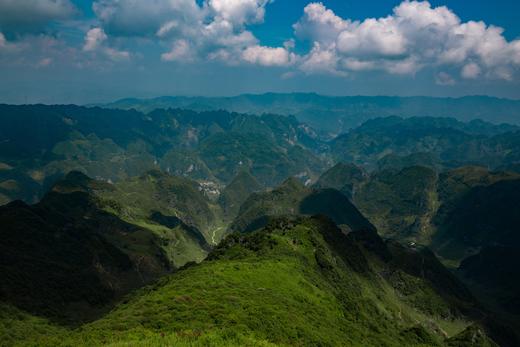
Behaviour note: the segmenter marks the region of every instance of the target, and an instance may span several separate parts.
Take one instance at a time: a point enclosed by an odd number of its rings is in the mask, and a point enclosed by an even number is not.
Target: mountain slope
[[[97,199],[97,206],[104,211],[118,217],[128,223],[150,230],[158,239],[161,247],[172,267],[177,268],[190,261],[202,261],[210,249],[211,231],[221,223],[220,208],[206,196],[201,185],[197,182],[184,177],[178,177],[156,170],[152,170],[138,177],[120,181],[114,184],[93,180],[79,172],[71,172],[53,187],[53,191],[64,192],[82,191],[89,193]]]
[[[226,218],[231,219],[235,217],[239,211],[240,207],[252,193],[262,190],[261,184],[247,171],[240,171],[231,182],[231,183],[224,188],[219,198],[219,203],[222,208]]]
[[[318,180],[313,186],[315,189],[326,188],[332,188],[341,192],[351,199],[353,198],[356,189],[358,188],[359,184],[365,180],[367,174],[360,168],[352,164],[340,162],[321,175]]]
[[[0,208],[0,275],[2,279],[0,286],[0,301],[8,302],[27,311],[62,321],[73,321],[89,319],[97,315],[109,304],[131,290],[149,283],[170,270],[170,265],[159,244],[157,237],[150,231],[125,222],[114,216],[99,209],[95,198],[84,192],[75,191],[70,193],[49,192],[39,204],[29,206],[22,202],[13,202]]]
[[[364,182],[353,181],[331,182],[330,185],[354,184],[358,187],[352,200],[364,215],[377,227],[380,234],[403,242],[418,243],[428,245],[470,285],[481,299],[506,316],[511,316],[512,321],[519,321],[519,285],[517,279],[519,277],[517,255],[520,250],[519,225],[520,206],[519,175],[511,172],[494,172],[482,167],[463,167],[437,174],[431,169],[419,167],[409,167],[399,171],[391,170],[378,171],[367,177]],[[348,169],[345,175],[335,174],[339,177],[348,177]]]
[[[460,342],[471,343],[473,335],[467,329],[479,332],[480,343],[475,346],[490,346],[495,345],[485,336],[484,330],[493,335],[494,331],[478,318],[478,307],[470,296],[460,291],[454,296],[450,286],[432,286],[431,281],[458,284],[448,272],[437,272],[434,258],[430,261],[421,261],[426,255],[408,249],[407,254],[419,265],[419,274],[399,264],[400,255],[376,238],[371,240],[390,253],[385,260],[365,246],[367,238],[355,233],[347,237],[329,220],[322,218],[305,219],[276,219],[263,230],[248,234],[234,234],[228,237],[205,262],[182,270],[150,287],[143,288],[103,318],[63,335],[60,340],[50,335],[44,340],[57,345],[93,345],[104,343],[143,345],[158,345],[178,342],[181,346],[190,341],[191,345],[234,346],[246,345],[257,346],[282,345],[315,346],[396,346],[405,345],[446,346],[455,338]],[[437,275],[424,280],[420,272]],[[27,336],[25,342],[30,343],[32,336]]]
[[[158,110],[145,114],[132,110],[125,111],[64,105],[47,106],[43,105],[0,105],[0,203],[18,199],[31,203],[38,201],[59,178],[71,171],[80,171],[91,177],[115,182],[142,175],[148,171],[159,169],[177,175],[224,185],[228,184],[239,171],[248,170],[263,184],[270,186],[279,184],[288,176],[301,174],[305,179],[316,178],[327,162],[319,155],[324,144],[309,126],[300,123],[293,117],[270,115],[252,115],[232,113],[223,111],[197,112],[176,109]]]
[[[460,260],[474,251],[469,250],[496,243],[501,244],[517,244],[516,217],[518,202],[517,182],[520,176],[514,172],[492,171],[484,167],[468,166],[437,173],[434,169],[420,166],[413,166],[400,169],[386,169],[375,171],[368,175],[352,177],[352,165],[338,164],[319,179],[315,186],[334,188],[344,186],[355,188],[351,200],[355,205],[377,228],[380,234],[388,237],[430,245],[444,257],[456,260]]]
[[[416,241],[422,240],[427,241],[429,236],[429,229],[430,215],[435,214],[437,202],[436,192],[437,174],[431,169],[419,166],[413,166],[397,171],[384,170],[373,173],[357,190],[353,198],[354,204],[375,224],[382,235],[404,239],[410,238]]]
[[[515,127],[504,133],[497,130],[497,126],[489,125],[485,129],[473,123],[466,123],[458,122],[451,118],[441,118],[423,117],[403,118],[395,116],[370,120],[345,134],[339,136],[330,142],[332,155],[339,161],[351,162],[369,169],[375,169],[387,155],[395,155],[411,159],[418,153],[429,153],[425,165],[430,166],[440,166],[448,168],[453,168],[465,165],[480,165],[494,168],[520,161],[517,155],[520,151],[519,132]]]
[[[327,216],[347,230],[373,229],[373,227],[352,204],[345,195],[338,191],[333,189],[323,189],[317,190],[306,187],[295,178],[289,178],[280,186],[270,191],[258,193],[253,193],[244,203],[241,207],[238,215],[231,225],[230,229],[234,231],[251,231],[259,228],[263,226],[273,217],[287,215],[310,215],[321,214]]]
[[[211,249],[210,243],[216,243],[225,234],[214,232],[222,224],[220,208],[207,197],[198,183],[182,177],[176,177],[157,171],[151,171],[142,176],[113,184],[92,179],[74,170],[54,185],[39,203],[31,206],[19,201],[0,207],[0,251],[0,274],[3,280],[0,286],[0,300],[27,311],[53,319],[75,322],[95,317],[123,295],[136,288],[140,287],[189,262],[202,261]]]

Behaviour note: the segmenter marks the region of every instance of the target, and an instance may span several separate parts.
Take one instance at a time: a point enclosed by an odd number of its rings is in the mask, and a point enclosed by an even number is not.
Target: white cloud
[[[93,10],[101,22],[104,29],[109,35],[128,36],[154,36],[166,23],[176,21],[182,27],[188,27],[191,25],[197,25],[198,18],[201,16],[201,10],[194,0],[97,0],[93,5]]]
[[[278,47],[274,48],[256,45],[247,48],[243,51],[242,58],[246,61],[250,63],[257,64],[265,66],[285,66],[290,65],[294,58],[294,54],[290,53],[286,48],[282,47]]]
[[[509,42],[503,37],[503,29],[472,21],[463,23],[458,16],[445,6],[433,7],[426,1],[403,1],[389,16],[381,18],[370,18],[360,21],[340,18],[321,3],[311,3],[305,7],[303,16],[294,26],[296,36],[313,43],[313,48],[302,60],[301,69],[305,71],[330,71],[336,75],[339,69],[344,72],[354,71],[381,70],[394,74],[414,74],[424,68],[444,66],[460,68],[462,77],[469,78],[485,77],[504,79],[512,79],[512,75],[520,66],[520,40]],[[324,64],[321,69],[317,64]]]
[[[85,51],[93,51],[97,49],[106,41],[108,37],[107,36],[102,28],[91,28],[87,33],[85,37],[85,43],[83,47],[84,52]]]
[[[462,68],[461,75],[463,78],[470,79],[474,79],[478,77],[480,75],[481,71],[480,67],[477,64],[473,63],[469,63]]]
[[[62,66],[69,65],[74,65],[78,57],[75,49],[69,46],[63,41],[47,35],[41,34],[34,35],[30,34],[25,35],[14,40],[9,40],[0,32],[0,65],[3,67],[19,67],[23,66],[31,68],[42,68],[54,65],[58,65]]]
[[[52,21],[66,19],[71,17],[76,13],[76,9],[72,3],[68,0],[0,0],[0,28],[5,32],[23,33],[33,31],[38,31],[43,29],[46,24]]]
[[[82,66],[95,65],[97,57],[110,63],[141,56],[129,53],[130,48],[137,49],[152,44],[162,48],[160,59],[165,62],[199,63],[211,60],[230,65],[251,64],[284,68],[293,73],[300,71],[306,74],[329,74],[344,76],[370,71],[378,71],[390,74],[413,75],[424,69],[432,71],[432,78],[438,85],[450,85],[458,79],[484,79],[514,80],[520,68],[520,40],[508,41],[503,34],[503,29],[475,21],[462,22],[456,14],[445,6],[434,7],[427,1],[403,1],[386,17],[357,20],[342,18],[319,2],[310,3],[304,8],[302,17],[293,26],[295,38],[286,38],[278,47],[265,45],[254,35],[250,27],[262,23],[271,0],[95,0],[92,6],[97,18],[86,22],[79,30],[85,34],[83,45],[66,46],[64,57],[74,57]],[[55,41],[44,39],[40,33],[28,32],[29,28],[43,28],[50,22],[69,18],[76,10],[70,0],[0,0],[0,51],[6,56],[5,52],[29,52],[31,42],[38,42],[39,54],[15,61],[30,61],[33,67],[48,57],[54,66],[63,61],[54,53],[47,55],[46,51],[55,52],[55,48],[45,46]],[[311,47],[300,55],[294,52],[302,52],[302,47]]]
[[[173,44],[172,48],[169,52],[161,54],[161,59],[164,61],[182,61],[187,62],[193,60],[193,54],[191,50],[190,44],[185,40],[178,40]]]
[[[0,49],[4,49],[6,48],[8,44],[4,34],[0,32]]]
[[[449,74],[445,72],[441,72],[436,76],[435,80],[436,84],[443,86],[448,86],[455,85],[456,83],[455,79]]]
[[[225,20],[236,25],[240,25],[263,22],[265,13],[265,5],[271,1],[269,0],[209,0],[209,6],[214,13],[216,18]]]
[[[317,42],[315,42],[314,46],[309,54],[305,58],[301,64],[300,67],[301,70],[308,74],[319,73],[327,73],[335,75],[346,75],[346,73],[338,68],[339,59],[337,55],[334,50],[329,48],[323,47]]]
[[[43,58],[37,63],[37,67],[38,67],[42,68],[47,67],[51,65],[53,61],[52,58],[45,57],[47,58]]]
[[[129,59],[130,58],[130,54],[128,51],[118,50],[110,47],[106,47],[103,51],[112,61],[125,61]]]
[[[150,39],[157,38],[171,49],[161,55],[161,60],[168,62],[194,62],[204,60],[219,60],[232,65],[243,63],[256,64],[269,66],[288,65],[294,56],[287,47],[265,47],[260,45],[256,37],[246,28],[248,25],[262,22],[265,14],[265,6],[272,0],[206,0],[201,6],[194,0],[153,0],[149,1],[131,0],[99,0],[94,3],[93,8],[108,36],[143,36]]]
[[[101,52],[113,61],[121,61],[126,60],[130,58],[130,53],[126,51],[120,50],[115,49],[106,45],[106,41],[108,40],[108,37],[102,28],[92,28],[86,33],[85,38],[85,42],[83,46],[83,51],[95,53],[96,52]]]
[[[350,27],[352,23],[348,20],[344,20],[334,14],[334,12],[327,8],[321,3],[311,3],[304,8],[304,15],[293,27],[298,38],[314,42],[318,42],[322,45],[329,45],[334,44],[339,34]]]
[[[407,40],[395,23],[391,20],[386,18],[380,20],[368,19],[363,22],[351,30],[342,31],[337,38],[337,48],[340,53],[351,56],[372,57],[383,56],[390,57],[404,55],[406,51]]]

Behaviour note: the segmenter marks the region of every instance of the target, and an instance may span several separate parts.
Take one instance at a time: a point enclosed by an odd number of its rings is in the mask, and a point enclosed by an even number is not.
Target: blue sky
[[[481,94],[520,99],[520,23],[516,18],[520,10],[520,1],[510,0],[393,1],[389,0],[367,1],[332,0],[319,2],[296,0],[43,0],[0,0],[0,102],[90,103],[107,101],[123,97],[150,97],[162,95],[234,95],[244,93],[283,92],[314,92],[332,95],[411,95],[456,96]]]

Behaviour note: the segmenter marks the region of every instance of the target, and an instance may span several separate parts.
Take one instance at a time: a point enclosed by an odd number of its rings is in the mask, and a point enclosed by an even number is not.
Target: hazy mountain
[[[235,112],[259,114],[270,113],[295,116],[301,121],[307,123],[323,132],[338,134],[360,125],[368,119],[395,115],[405,117],[452,117],[462,121],[469,121],[479,119],[497,124],[506,123],[520,125],[520,101],[495,98],[484,96],[473,96],[458,98],[363,96],[356,96],[336,97],[313,94],[279,94],[270,93],[258,95],[242,95],[234,97],[211,98],[203,97],[163,97],[151,99],[124,99],[102,106],[124,109],[136,109],[144,112],[148,112],[162,108],[185,108],[199,111],[204,110],[218,110],[222,109]],[[504,126],[504,130],[511,127]]]

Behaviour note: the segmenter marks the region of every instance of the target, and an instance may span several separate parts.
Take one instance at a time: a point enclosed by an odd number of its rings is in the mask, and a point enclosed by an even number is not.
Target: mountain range
[[[305,101],[305,95],[269,96],[241,98],[251,114],[203,109],[156,108],[150,105],[193,107],[165,104],[173,100],[187,102],[188,98],[158,99],[138,107],[140,100],[115,103],[111,108],[32,105],[20,106],[0,104],[0,345],[82,346],[103,345],[256,346],[516,346],[520,344],[520,273],[518,228],[520,212],[520,128],[513,125],[428,116],[416,117],[402,110],[412,110],[413,99],[400,100],[401,116],[374,118],[368,111],[358,115],[368,121],[339,129],[340,135],[332,137],[328,130],[294,116],[263,114],[250,104],[264,100],[267,108]],[[500,108],[508,102],[492,99],[481,110],[482,114]],[[375,98],[368,110],[395,104],[395,99]],[[334,105],[334,98],[309,97],[308,104]],[[353,104],[353,98],[335,103],[339,110]],[[447,99],[431,99],[438,111]],[[217,99],[205,99],[209,106],[217,105]],[[228,105],[240,105],[232,97]]]
[[[520,125],[520,101],[496,98],[485,96],[470,96],[459,98],[368,96],[327,96],[310,93],[297,93],[285,94],[267,93],[258,95],[250,94],[241,95],[234,97],[197,97],[167,96],[149,99],[140,99],[132,98],[122,99],[111,103],[100,105],[107,108],[134,109],[148,113],[156,109],[179,108],[201,111],[225,110],[242,113],[262,114],[267,113],[296,116],[299,121],[306,123],[323,133],[336,135],[358,126],[370,119],[389,116],[416,117],[449,117],[466,122],[478,119],[498,124],[505,123]]]

